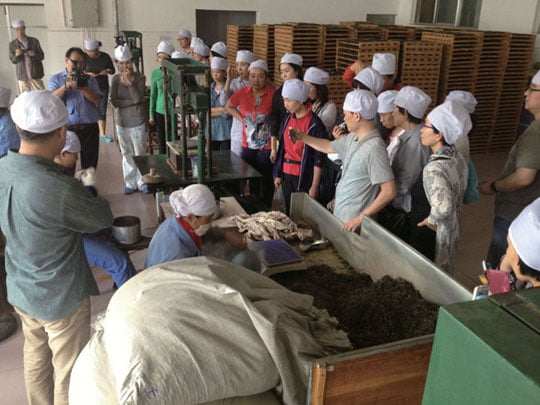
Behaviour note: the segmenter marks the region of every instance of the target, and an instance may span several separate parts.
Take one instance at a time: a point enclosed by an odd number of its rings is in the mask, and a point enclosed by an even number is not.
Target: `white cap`
[[[518,255],[525,264],[531,268],[540,271],[540,251],[539,247],[540,241],[540,197],[522,210],[520,214],[513,220],[509,228],[509,237]]]
[[[181,29],[178,31],[178,35],[182,36],[188,39],[188,41],[191,41],[192,35],[190,31],[186,29]]]
[[[189,56],[186,52],[182,51],[174,51],[171,56],[172,59],[187,58],[189,58]]]
[[[360,82],[366,86],[370,89],[377,95],[379,94],[384,86],[384,80],[381,75],[381,74],[371,67],[366,67],[359,72],[354,78],[356,80]]]
[[[193,214],[197,216],[204,216],[213,215],[216,211],[216,206],[215,197],[211,190],[206,185],[200,184],[194,184],[171,193],[169,201],[173,209],[178,216],[185,216],[189,214]]]
[[[129,47],[126,43],[125,45],[121,45],[115,48],[114,52],[115,58],[117,61],[122,62],[126,62],[132,59],[132,55]]]
[[[454,101],[460,104],[467,110],[469,114],[473,114],[475,110],[477,104],[477,100],[471,92],[459,90],[450,91],[446,97],[445,101]]]
[[[10,98],[11,94],[11,90],[8,88],[6,88],[0,87],[0,108],[7,108],[9,105]]]
[[[281,58],[280,63],[294,64],[300,66],[302,66],[303,59],[301,55],[296,54],[292,53],[287,53]]]
[[[540,69],[534,76],[532,80],[532,84],[533,83],[537,85],[540,86]]]
[[[216,53],[220,55],[221,57],[226,58],[227,56],[227,47],[225,43],[221,41],[214,43],[211,48],[211,51]]]
[[[283,85],[282,92],[282,97],[293,100],[303,103],[308,99],[309,93],[309,86],[302,81],[298,79],[291,79],[286,81]]]
[[[204,57],[208,57],[210,54],[210,50],[206,44],[197,42],[193,48],[193,53],[195,53]]]
[[[202,44],[204,44],[204,42],[201,38],[197,37],[192,37],[190,44],[190,47],[194,48],[197,43]]]
[[[248,69],[248,71],[249,71],[254,68],[259,68],[263,70],[267,73],[268,73],[268,67],[266,62],[262,60],[259,59],[251,63]]]
[[[81,146],[80,141],[78,137],[75,132],[67,130],[66,135],[66,141],[64,146],[61,152],[79,153],[81,150]]]
[[[360,113],[363,119],[368,120],[372,120],[375,118],[378,104],[377,99],[370,91],[364,90],[353,90],[347,94],[343,106],[343,110],[355,113]]]
[[[432,110],[427,117],[436,129],[442,132],[442,134],[447,144],[454,145],[458,139],[468,134],[468,133],[472,128],[472,123],[468,111],[459,103],[452,101],[446,101]]]
[[[59,97],[55,96],[52,92],[45,90],[32,91],[24,92],[16,98],[11,107],[11,115],[14,122],[19,128],[33,133],[42,134],[51,132],[67,124],[68,118],[68,113],[66,107]]]
[[[329,73],[321,69],[314,67],[309,67],[306,71],[304,75],[304,80],[313,84],[320,85],[326,85],[328,82],[330,77]]]
[[[377,113],[391,113],[394,108],[394,102],[397,95],[399,91],[393,90],[388,90],[383,92],[377,97],[378,103],[378,108]]]
[[[227,61],[223,58],[219,57],[213,57],[210,65],[212,70],[213,69],[217,69],[226,71],[228,66],[228,65]]]
[[[24,20],[20,19],[16,19],[12,21],[12,28],[16,28],[25,27],[25,23]]]
[[[88,38],[84,40],[84,49],[87,50],[93,51],[98,49],[100,45],[100,43],[97,39],[93,38]]]
[[[164,53],[170,56],[171,56],[174,51],[174,46],[168,42],[164,41],[162,41],[158,44],[157,48],[156,53]]]
[[[427,109],[432,101],[430,97],[420,89],[416,87],[412,86],[404,86],[398,93],[395,99],[394,104],[400,107],[404,108],[414,117],[419,119],[423,118]]]
[[[256,57],[254,53],[248,50],[239,50],[237,53],[235,62],[241,62],[250,64],[256,60]]]
[[[372,67],[378,72],[382,75],[392,75],[396,73],[396,56],[392,53],[375,53],[373,56]]]

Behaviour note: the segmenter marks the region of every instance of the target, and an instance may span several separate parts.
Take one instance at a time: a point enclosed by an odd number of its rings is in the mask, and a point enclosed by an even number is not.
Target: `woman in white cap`
[[[211,104],[211,138],[212,136],[211,145],[213,150],[230,150],[230,142],[232,119],[231,115],[227,111],[226,106],[231,79],[226,74],[228,63],[223,57],[213,57],[211,61],[211,75],[213,81],[210,86]]]
[[[285,203],[286,213],[289,214],[291,193],[296,192],[307,192],[313,199],[318,199],[324,160],[324,154],[305,144],[299,140],[295,140],[288,135],[291,129],[299,130],[315,138],[327,138],[326,129],[319,117],[312,111],[308,101],[310,87],[299,79],[289,79],[283,85],[282,94],[285,107],[288,113],[282,122],[279,134],[279,145],[273,171],[275,189],[281,187]]]
[[[329,137],[331,136],[334,127],[336,123],[337,113],[337,109],[335,104],[329,97],[329,91],[327,85],[330,77],[328,72],[315,67],[309,67],[304,74],[304,82],[308,85],[310,90],[309,95],[309,99],[311,103],[313,112],[321,119],[325,126]]]
[[[471,92],[459,90],[454,90],[449,92],[444,101],[453,101],[461,105],[470,114],[472,122],[474,128],[474,116],[473,116],[477,104],[477,100]],[[455,146],[458,151],[468,160],[470,156],[470,149],[469,138],[468,136],[464,136],[457,141]]]
[[[378,97],[378,116],[384,132],[381,135],[387,146],[387,150],[391,164],[399,146],[399,136],[405,132],[403,128],[395,124],[392,113],[394,109],[394,101],[398,93],[396,90],[389,90],[381,93]]]
[[[165,105],[163,93],[163,72],[161,68],[163,58],[164,59],[169,59],[174,51],[174,47],[167,42],[161,41],[158,46],[156,51],[157,55],[157,61],[160,67],[152,71],[151,77],[150,96],[149,119],[149,123],[156,126],[157,130],[159,154],[166,154],[166,140],[164,116],[165,112]]]
[[[190,31],[186,29],[180,29],[178,32],[177,40],[180,46],[180,50],[184,52],[186,54],[190,56],[191,55],[191,51],[190,44],[192,37],[192,35]]]
[[[403,87],[398,76],[398,71],[396,61],[396,56],[392,53],[374,53],[371,67],[380,74],[384,82],[381,92],[389,90],[399,90]],[[356,75],[363,69],[370,66],[360,61],[356,61],[345,69],[342,78],[344,82],[353,87],[353,81]]]
[[[9,105],[11,93],[10,89],[0,87],[0,157],[6,154],[9,149],[18,149],[20,145],[20,137],[17,131],[9,110]]]
[[[274,163],[277,155],[277,141],[279,134],[280,126],[287,112],[283,103],[282,90],[282,86],[275,91],[272,102],[272,110],[269,119],[271,135],[271,153],[270,158],[272,163]],[[301,55],[291,53],[287,53],[281,58],[279,67],[281,79],[282,79],[283,83],[291,79],[303,79],[302,68],[303,59]]]
[[[99,50],[103,43],[93,38],[88,38],[84,40],[84,50],[87,55],[85,73],[95,78],[102,93],[101,101],[98,107],[100,118],[98,121],[100,136],[100,140],[107,142],[112,142],[112,137],[106,134],[106,117],[109,89],[108,75],[115,73],[115,68],[111,58],[108,54]]]
[[[460,234],[459,217],[467,181],[468,168],[465,159],[453,146],[459,138],[466,135],[470,130],[472,126],[468,112],[460,105],[451,101],[447,101],[429,112],[421,131],[422,144],[430,148],[432,153],[422,172],[422,184],[430,207],[428,216],[418,223],[418,227],[426,227],[436,232],[435,263],[448,274],[452,274],[455,254]]]
[[[120,73],[113,77],[111,85],[111,103],[115,108],[115,114],[116,130],[122,155],[122,166],[124,182],[124,194],[131,194],[138,190],[148,192],[147,186],[142,181],[142,177],[135,164],[133,156],[146,155],[147,133],[146,129],[144,105],[145,101],[145,77],[141,72],[134,72],[131,52],[127,44],[118,46],[115,50],[115,56]]]
[[[238,50],[236,57],[236,72],[238,76],[231,80],[229,96],[235,93],[240,89],[249,86],[249,71],[248,71],[250,64],[256,60],[255,54],[248,50]],[[234,117],[231,129],[231,151],[240,156],[242,152],[242,133],[243,129],[242,122],[235,118]],[[230,65],[227,70],[227,77],[233,77],[233,70]]]
[[[226,45],[223,41],[219,41],[215,43],[214,43],[210,49],[211,53],[210,58],[216,57],[220,57],[226,59],[227,57],[228,50]]]
[[[352,84],[353,89],[359,89],[371,91],[375,96],[378,96],[382,90],[384,86],[384,81],[382,77],[376,70],[371,67],[366,67],[359,72],[354,78]]]
[[[205,44],[201,42],[197,42],[192,49],[192,58],[197,61],[205,64],[209,65],[209,61],[208,59],[210,55],[210,48]]]
[[[273,198],[274,190],[272,171],[273,165],[270,159],[270,130],[268,122],[268,117],[272,108],[272,97],[275,90],[267,84],[268,68],[265,61],[258,60],[251,63],[249,69],[249,76],[250,86],[238,90],[227,102],[227,107],[229,114],[243,122],[242,143],[242,158],[263,175],[262,186],[262,195],[263,201],[267,207],[271,207]]]

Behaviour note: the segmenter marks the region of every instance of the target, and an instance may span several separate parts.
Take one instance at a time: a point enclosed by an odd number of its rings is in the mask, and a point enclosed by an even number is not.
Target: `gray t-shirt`
[[[526,130],[511,149],[500,179],[504,179],[513,173],[518,168],[525,168],[540,171],[540,120],[535,120]],[[503,218],[508,221],[515,219],[524,208],[540,196],[540,175],[537,171],[534,181],[528,186],[519,190],[508,192],[498,192],[496,196],[495,205],[495,215]]]
[[[115,75],[112,80],[110,95],[111,104],[115,107],[115,115],[116,125],[125,128],[133,128],[141,125],[145,123],[145,112],[144,108],[145,92],[145,76],[138,72],[134,72],[134,79],[131,85],[126,87],[121,81],[121,74]]]
[[[345,137],[332,141],[331,146],[334,152],[339,153],[342,158],[343,164],[342,177],[338,184],[336,189],[334,214],[345,223],[358,216],[364,210],[372,204],[380,190],[380,184],[393,180],[394,178],[385,146],[377,130],[376,129],[358,141],[356,133],[350,133]]]

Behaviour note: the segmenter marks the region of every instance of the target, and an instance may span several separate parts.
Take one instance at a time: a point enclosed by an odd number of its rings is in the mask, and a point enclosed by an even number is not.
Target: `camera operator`
[[[97,122],[100,116],[98,108],[102,95],[95,78],[84,73],[86,56],[82,49],[77,47],[71,47],[66,53],[65,57],[66,69],[50,78],[48,88],[65,103],[69,114],[68,123],[68,129],[76,133],[81,143],[81,165],[83,169],[90,167],[97,167],[99,151],[99,130]]]
[[[20,19],[12,20],[12,26],[15,32],[17,38],[13,40],[9,43],[9,57],[12,63],[16,65],[16,73],[20,92],[35,90],[40,90],[44,89],[43,79],[44,73],[42,62],[44,58],[44,53],[37,38],[27,36],[26,31],[25,22]]]

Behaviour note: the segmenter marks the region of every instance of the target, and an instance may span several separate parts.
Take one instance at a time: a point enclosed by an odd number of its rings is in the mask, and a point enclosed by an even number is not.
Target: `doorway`
[[[209,46],[218,41],[226,42],[226,29],[227,25],[252,25],[256,23],[256,11],[234,11],[212,10],[196,10],[196,28],[197,36],[203,39],[208,46]]]

